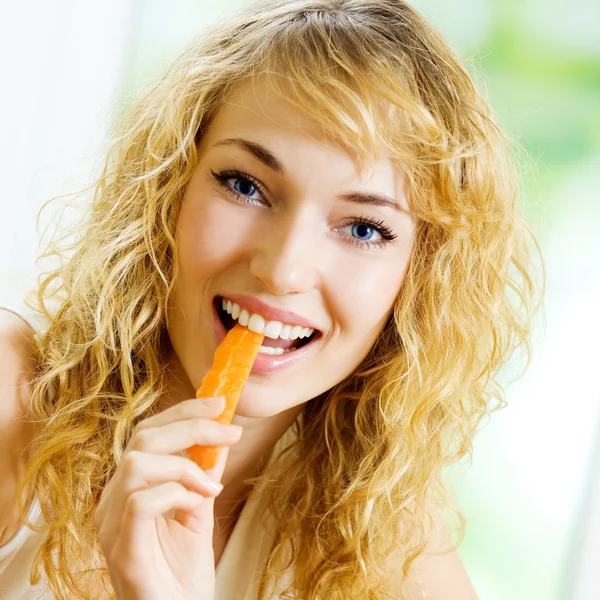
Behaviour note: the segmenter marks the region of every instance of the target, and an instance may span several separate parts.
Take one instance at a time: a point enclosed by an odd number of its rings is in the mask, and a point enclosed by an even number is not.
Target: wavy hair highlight
[[[182,196],[197,164],[197,143],[222,103],[237,86],[262,76],[290,103],[314,120],[363,165],[385,153],[402,166],[410,180],[410,207],[418,222],[414,250],[392,314],[377,343],[354,373],[305,406],[297,440],[253,482],[269,499],[270,512],[276,517],[275,543],[261,576],[261,598],[265,598],[288,566],[293,566],[288,595],[305,600],[391,599],[417,559],[428,546],[435,514],[450,507],[459,520],[458,544],[464,534],[464,520],[443,480],[443,470],[471,453],[472,439],[483,416],[505,403],[497,374],[517,348],[524,347],[529,363],[532,319],[544,290],[538,287],[531,251],[540,249],[518,206],[518,171],[510,144],[495,124],[490,109],[465,68],[436,31],[403,0],[270,0],[259,2],[193,41],[156,85],[149,86],[118,125],[101,174],[93,186],[91,206],[68,246],[62,237],[44,256],[59,257],[60,265],[40,277],[31,305],[49,320],[49,328],[35,338],[39,373],[32,383],[30,418],[41,426],[19,488],[21,517],[25,522],[28,490],[37,493],[48,532],[32,567],[32,583],[44,573],[56,598],[95,598],[112,592],[93,524],[93,514],[101,493],[120,461],[136,422],[152,414],[163,391],[167,344],[166,311],[178,273],[174,233]]]

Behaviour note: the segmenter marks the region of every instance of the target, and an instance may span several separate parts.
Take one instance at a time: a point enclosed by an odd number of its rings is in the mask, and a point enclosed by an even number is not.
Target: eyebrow
[[[281,161],[269,150],[261,144],[241,138],[227,138],[215,143],[213,147],[228,145],[234,145],[246,151],[251,154],[258,160],[276,172],[282,175],[286,175],[286,171]],[[387,196],[370,192],[357,191],[341,194],[340,198],[345,201],[362,205],[372,205],[382,207],[389,207],[399,212],[410,214],[407,210],[394,200]]]
[[[260,144],[240,138],[228,138],[215,143],[214,147],[225,145],[235,145],[250,153],[261,162],[280,174],[285,176],[286,172],[281,161],[269,150]]]

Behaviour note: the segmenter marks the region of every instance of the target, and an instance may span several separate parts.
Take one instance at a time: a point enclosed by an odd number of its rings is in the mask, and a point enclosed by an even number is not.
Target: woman
[[[527,239],[532,239],[515,200],[515,176],[507,144],[465,70],[436,32],[411,7],[399,0],[271,0],[256,4],[185,51],[161,81],[146,91],[117,134],[84,225],[61,266],[42,278],[36,295],[48,328],[31,337],[32,351],[25,350],[16,324],[6,328],[1,350],[36,371],[28,390],[26,418],[4,417],[3,432],[27,422],[29,435],[19,437],[27,459],[17,493],[5,500],[5,515],[18,500],[20,517],[40,538],[31,575],[59,598],[270,598],[333,599],[394,598],[444,600],[476,598],[441,513],[453,505],[441,472],[469,452],[478,422],[502,396],[494,376],[519,344],[526,347],[537,294]],[[230,427],[211,421],[223,408],[218,399],[193,399],[226,329],[254,314],[270,327]],[[217,467],[205,473],[184,455],[193,444],[223,446]],[[464,519],[459,516],[458,544],[464,532]],[[10,567],[0,581],[11,584]],[[5,365],[4,381],[15,374]]]

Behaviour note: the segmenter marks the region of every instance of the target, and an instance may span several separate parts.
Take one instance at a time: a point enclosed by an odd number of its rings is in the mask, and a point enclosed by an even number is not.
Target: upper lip
[[[240,305],[242,309],[246,309],[250,312],[257,313],[269,320],[277,321],[288,324],[311,328],[320,331],[318,326],[308,319],[294,312],[272,306],[255,297],[243,294],[228,294],[221,296]]]

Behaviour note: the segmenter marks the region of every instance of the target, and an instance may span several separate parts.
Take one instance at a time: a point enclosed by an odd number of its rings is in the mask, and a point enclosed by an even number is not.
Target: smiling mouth
[[[280,338],[275,339],[265,336],[261,346],[271,348],[283,348],[286,353],[292,352],[301,348],[316,340],[321,336],[321,332],[315,330],[309,337],[301,338],[297,338],[293,340],[287,340]],[[214,304],[220,319],[226,331],[231,330],[238,321],[234,318],[222,308],[222,298],[217,296],[214,300]]]

